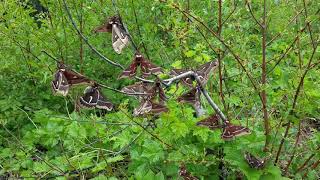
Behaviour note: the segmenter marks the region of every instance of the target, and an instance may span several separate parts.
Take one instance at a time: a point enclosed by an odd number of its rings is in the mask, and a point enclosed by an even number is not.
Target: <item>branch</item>
[[[317,153],[312,153],[314,154],[311,154],[301,166],[296,170],[294,174],[298,173],[299,172],[305,168],[305,167],[309,162],[316,154]],[[318,151],[320,150],[320,146],[315,150]]]
[[[267,27],[266,20],[267,16],[266,9],[267,3],[266,5],[266,0],[264,0],[263,3],[263,17],[262,24],[259,24],[261,28],[262,40],[262,63],[261,70],[262,68],[261,79],[261,85],[264,86],[267,84],[267,73],[266,68],[267,70],[266,56],[266,52],[267,48],[266,44],[267,34]],[[262,89],[261,93],[262,103],[262,107],[264,123],[265,139],[266,137],[265,142],[264,150],[266,153],[269,149],[270,140],[270,130],[271,132],[270,126],[270,122],[268,116],[267,101],[267,97],[266,90],[264,89]]]
[[[98,85],[102,87],[116,92],[128,95],[149,95],[145,93],[137,93],[139,92],[135,93],[127,93],[120,90],[118,90],[116,89],[103,84],[97,83]]]
[[[69,9],[67,5],[65,0],[63,0],[64,6],[68,16],[74,28],[80,36],[86,43],[90,48],[92,50],[101,58],[106,61],[110,64],[117,67],[121,68],[122,70],[126,69],[121,65],[122,64],[116,63],[107,58],[102,54],[93,46],[89,43],[88,39],[82,34],[74,21],[72,17]],[[141,81],[148,82],[153,82],[155,81],[144,79],[140,77],[135,76],[135,79],[137,79]],[[132,40],[131,36],[126,29],[126,31],[128,35],[129,36],[133,46],[134,46],[136,50],[136,48]],[[124,27],[126,28],[125,25]]]
[[[233,14],[235,11],[237,7],[237,4],[235,0],[234,1],[234,7],[232,11],[231,12],[227,17],[221,24],[222,27]]]
[[[312,54],[310,58],[307,66],[303,74],[300,79],[300,81],[297,88],[295,93],[293,102],[292,107],[290,111],[290,114],[294,114],[295,109],[297,102],[298,96],[299,98],[300,91],[304,83],[304,79],[309,71],[310,71],[311,64],[314,56],[316,52],[316,50],[319,44],[319,41],[313,49],[313,50]],[[287,124],[284,136],[282,137],[276,157],[275,161],[275,165],[277,163],[283,146],[284,142],[287,137],[289,133],[289,130],[291,126],[291,122],[290,120]]]
[[[173,82],[183,78],[192,76],[196,78],[195,79],[200,87],[201,90],[206,99],[211,106],[220,117],[223,121],[223,124],[226,124],[227,120],[228,121],[226,117],[219,108],[213,101],[206,90],[204,89],[202,83],[201,85],[201,81],[199,77],[196,73],[192,71],[187,71],[189,72],[186,72],[177,76],[173,77],[169,79],[163,80],[164,84],[168,86],[172,84]]]
[[[123,22],[121,17],[122,17],[120,13],[119,9],[116,5],[116,4],[115,0],[112,0],[112,4],[114,9],[117,13],[118,17],[120,17],[121,23],[125,29],[126,33],[128,36],[130,40],[132,46],[134,50],[134,51],[138,51],[138,49],[135,43],[134,42],[132,37],[127,28],[127,27]]]
[[[271,43],[272,43],[279,37],[281,36],[284,31],[280,32],[271,39],[267,44],[268,47]],[[298,17],[298,15],[302,13],[303,11],[303,9],[299,11],[289,22],[286,26],[285,29]]]
[[[86,43],[90,48],[92,50],[100,57],[104,60],[108,62],[110,64],[114,66],[118,67],[122,69],[125,69],[121,64],[114,62],[107,58],[102,54],[94,47],[90,44],[88,40],[81,32],[77,26],[74,20],[73,19],[69,9],[66,3],[66,0],[63,0],[64,6],[70,21],[71,21],[72,24],[74,28],[80,36]]]
[[[267,74],[271,73],[282,60],[289,52],[293,47],[297,41],[299,39],[300,35],[297,35],[293,42],[291,44],[279,58],[275,64],[267,73]]]
[[[249,3],[248,0],[246,0],[245,4],[246,4],[252,17],[255,21],[260,27],[261,28],[265,28],[263,26],[257,19],[253,13],[253,12]]]
[[[245,72],[251,83],[256,91],[257,91],[260,97],[260,93],[258,92],[258,88],[255,82],[255,81],[251,75],[250,75],[248,70],[247,70],[242,62],[242,60],[231,48],[222,38],[220,38],[218,34],[217,34],[213,31],[198,18],[191,14],[179,8],[178,5],[174,4],[173,3],[173,7],[182,13],[193,18],[193,19],[199,23],[204,27],[217,39],[218,39],[223,46],[232,54],[241,67]]]

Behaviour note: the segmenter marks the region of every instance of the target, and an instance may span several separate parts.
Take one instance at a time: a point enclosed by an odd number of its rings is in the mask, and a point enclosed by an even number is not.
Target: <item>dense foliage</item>
[[[320,68],[320,51],[318,47],[320,34],[319,11],[320,5],[318,1],[304,0],[290,1],[268,0],[265,5],[260,1],[255,0],[247,1],[195,1],[119,0],[113,5],[111,1],[77,0],[67,0],[70,11],[80,30],[88,39],[92,45],[108,58],[125,66],[129,65],[135,52],[128,46],[121,55],[116,54],[111,47],[111,34],[105,33],[93,34],[93,29],[103,23],[108,16],[115,15],[118,8],[122,18],[140,51],[154,63],[162,67],[166,71],[160,78],[167,79],[170,69],[193,67],[216,58],[221,58],[221,77],[218,68],[213,74],[205,87],[213,99],[232,122],[246,126],[253,131],[250,135],[239,137],[231,141],[223,141],[220,136],[221,130],[212,131],[208,128],[196,126],[197,122],[214,112],[203,97],[202,101],[208,114],[197,119],[191,106],[180,104],[175,101],[178,95],[188,89],[173,85],[166,89],[169,111],[156,119],[150,116],[142,118],[132,116],[132,109],[138,105],[137,99],[106,89],[102,91],[115,106],[115,110],[107,113],[102,110],[85,110],[75,111],[75,103],[85,87],[73,88],[67,97],[53,96],[50,84],[57,65],[44,51],[63,61],[77,71],[99,82],[118,89],[135,82],[135,79],[117,79],[122,70],[105,62],[89,48],[73,27],[66,13],[63,0],[6,0],[0,2],[0,73],[0,179],[12,178],[101,179],[179,179],[179,165],[185,164],[188,172],[201,179],[278,179],[295,178],[320,179],[320,144],[319,122],[320,116]],[[251,168],[245,160],[244,156],[245,150],[261,158],[266,158],[266,166],[261,169]],[[270,123],[270,132],[266,130],[266,122]],[[263,91],[267,100],[263,101]],[[219,14],[219,2],[222,6]],[[265,47],[262,40],[266,40]]]

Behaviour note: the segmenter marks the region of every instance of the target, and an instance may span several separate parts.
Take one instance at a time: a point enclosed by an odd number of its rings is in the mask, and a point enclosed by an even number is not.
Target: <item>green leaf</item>
[[[196,53],[196,51],[190,50],[186,52],[185,53],[186,57],[193,57]]]
[[[181,122],[175,122],[177,123],[173,123],[171,127],[172,131],[174,132],[176,136],[175,138],[185,137],[186,135],[189,131],[188,127],[185,123]]]

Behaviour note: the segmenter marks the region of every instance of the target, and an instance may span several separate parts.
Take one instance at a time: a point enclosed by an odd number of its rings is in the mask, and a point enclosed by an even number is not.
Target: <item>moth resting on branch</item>
[[[69,88],[73,85],[86,84],[91,82],[89,79],[82,75],[70,69],[68,69],[66,65],[61,62],[57,62],[57,67],[58,69],[54,75],[54,78],[51,83],[53,92],[56,94],[60,94],[64,96],[65,96],[68,94]]]
[[[143,57],[139,52],[136,52],[134,56],[134,58],[128,68],[123,71],[119,77],[119,79],[126,78],[131,78],[135,76],[137,72],[138,67],[140,67],[141,71],[143,77],[147,77],[151,75],[152,74],[156,75],[161,73],[162,71],[163,70],[159,67],[153,64],[148,60]]]
[[[84,90],[84,94],[81,98],[80,96],[79,103],[80,107],[89,108],[95,108],[104,109],[108,111],[111,111],[113,108],[113,104],[106,99],[102,93],[100,89],[98,84],[95,83],[94,85],[90,86],[89,86]]]
[[[94,31],[95,33],[100,32],[112,32],[112,46],[116,53],[121,54],[124,47],[125,48],[129,43],[129,39],[128,34],[125,29],[122,22],[120,17],[118,16],[112,16],[102,25],[96,28],[95,29]]]

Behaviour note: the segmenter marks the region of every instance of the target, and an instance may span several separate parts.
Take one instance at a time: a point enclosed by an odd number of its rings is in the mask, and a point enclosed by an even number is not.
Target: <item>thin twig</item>
[[[206,98],[209,103],[215,111],[220,117],[223,121],[224,124],[228,121],[226,117],[222,112],[219,107],[215,104],[207,92],[203,87],[203,86],[199,77],[196,73],[192,71],[187,71],[189,72],[186,72],[177,76],[164,80],[163,81],[167,86],[171,85],[174,82],[183,78],[192,76],[196,78],[195,79],[200,87],[201,90],[203,94]]]
[[[32,119],[30,117],[26,111],[18,106],[16,107],[19,109],[27,115],[28,120],[30,120],[37,130],[39,128],[37,126]]]
[[[304,162],[295,172],[294,174],[295,174],[299,172],[305,168],[305,167],[309,162],[316,154],[317,153],[314,153],[310,155]],[[318,151],[320,150],[320,146],[315,150]]]
[[[219,40],[219,41],[234,57],[238,63],[244,71],[249,79],[249,80],[253,86],[260,98],[262,101],[262,99],[255,81],[253,77],[251,76],[249,72],[244,65],[242,61],[243,61],[231,48],[225,41],[216,34],[216,32],[212,31],[203,21],[191,14],[181,9],[180,8],[177,4],[173,4],[173,7],[182,13],[191,17],[199,23],[209,31],[215,38]]]
[[[218,65],[219,73],[219,93],[222,103],[224,107],[225,112],[227,112],[227,106],[224,98],[223,87],[223,83],[222,70],[223,66],[222,61],[222,55],[220,50],[218,56],[219,67]],[[218,27],[218,34],[221,39],[222,27],[222,0],[219,0],[218,2],[219,6]]]
[[[296,151],[298,144],[301,133],[301,122],[300,120],[298,128],[298,132],[296,136],[295,145],[294,143],[293,151],[288,161],[287,165],[284,169],[284,174],[287,174],[289,168],[295,156]]]
[[[263,25],[258,21],[253,12],[251,8],[251,6],[249,2],[247,1],[249,0],[246,0],[245,4],[246,4],[252,17],[256,23],[261,27],[259,28],[263,28]]]
[[[233,1],[234,6],[233,10],[231,12],[227,17],[224,21],[223,19],[223,22],[221,24],[222,27],[229,19],[234,13],[237,7],[237,3],[236,0]]]
[[[294,114],[296,105],[297,104],[297,100],[299,96],[300,92],[301,89],[304,83],[304,80],[307,74],[310,70],[310,67],[314,56],[317,48],[319,44],[319,41],[314,49],[313,47],[313,51],[308,63],[308,64],[305,70],[300,79],[299,83],[295,92],[294,98],[291,110],[290,109],[290,114]],[[274,163],[277,164],[284,142],[287,137],[289,133],[289,130],[291,126],[291,122],[290,120],[287,124],[284,136],[282,137],[277,153],[276,158]]]
[[[271,39],[267,44],[267,46],[271,45],[276,39],[282,35],[282,34],[291,23],[303,12],[303,9],[301,10],[292,18],[291,19],[286,26],[284,31],[280,32],[277,34],[272,38]]]
[[[73,19],[69,9],[66,3],[66,0],[63,0],[64,6],[70,21],[71,21],[72,24],[74,28],[82,39],[83,39],[90,48],[92,50],[100,57],[104,60],[108,62],[110,64],[114,66],[118,67],[122,69],[124,69],[124,68],[121,64],[114,62],[107,58],[102,54],[94,47],[90,44],[88,40],[81,32],[77,26],[74,20]]]
[[[258,23],[259,24],[261,28],[262,38],[262,63],[261,70],[262,68],[261,81],[261,86],[266,86],[267,82],[266,83],[267,77],[267,73],[266,52],[267,48],[266,44],[267,34],[267,26],[266,22],[267,16],[266,8],[267,4],[266,5],[266,0],[264,0],[263,3],[263,20],[262,24]],[[270,123],[268,115],[267,104],[267,96],[265,88],[262,88],[261,94],[262,102],[262,107],[264,123],[265,139],[265,143],[264,150],[266,153],[269,149],[270,141],[270,131],[271,131],[270,127]]]
[[[134,3],[134,0],[131,0],[132,8],[133,6],[133,11],[135,19],[136,24],[139,37],[142,39],[142,34],[140,29],[140,25],[139,24],[137,15]],[[141,44],[142,42],[142,46],[145,52],[145,55],[146,53],[148,59],[150,59],[150,56],[149,56],[147,48],[144,42],[142,40]]]
[[[290,51],[294,46],[295,44],[298,40],[300,36],[301,35],[297,35],[293,42],[291,44],[285,51],[278,59],[275,64],[267,73],[268,74],[272,72],[273,72],[273,71],[282,60]]]

